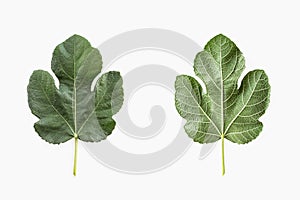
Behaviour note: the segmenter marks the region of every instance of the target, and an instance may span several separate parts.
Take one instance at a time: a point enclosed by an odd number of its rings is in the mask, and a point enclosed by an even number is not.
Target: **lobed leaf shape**
[[[268,106],[270,99],[270,87],[266,73],[262,70],[258,70],[250,71],[243,79],[238,89],[238,81],[245,67],[245,60],[243,54],[233,42],[224,35],[220,34],[211,39],[204,48],[204,50],[197,54],[194,63],[194,70],[196,75],[202,80],[205,85],[206,92],[205,94],[200,84],[195,78],[185,75],[181,75],[177,76],[175,84],[175,103],[178,113],[187,121],[184,128],[186,132],[195,142],[204,143],[212,143],[225,138],[235,143],[242,144],[248,143],[256,138],[262,130],[263,126],[259,119],[265,112]]]
[[[41,138],[50,143],[57,144],[63,143],[73,138],[88,142],[98,142],[105,139],[111,134],[116,124],[112,116],[120,110],[123,102],[123,97],[122,78],[119,72],[111,71],[104,74],[97,80],[94,90],[91,90],[93,81],[101,71],[102,67],[102,59],[98,49],[92,47],[90,43],[84,38],[78,35],[74,35],[57,46],[54,50],[51,65],[52,70],[59,81],[59,88],[56,87],[53,77],[47,71],[39,70],[34,71],[30,78],[29,84],[27,88],[29,106],[33,114],[39,118],[39,121],[35,123],[34,128]]]

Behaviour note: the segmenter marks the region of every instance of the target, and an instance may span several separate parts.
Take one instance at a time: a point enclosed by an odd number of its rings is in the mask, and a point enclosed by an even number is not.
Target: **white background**
[[[259,199],[263,198],[290,199],[299,199],[300,162],[299,151],[299,76],[300,34],[299,23],[300,15],[298,1],[234,1],[230,0],[214,1],[186,1],[182,2],[157,0],[147,1],[61,1],[12,1],[0,2],[0,60],[1,101],[0,180],[0,199],[152,199]],[[37,120],[28,110],[26,88],[29,77],[34,69],[50,70],[51,53],[56,45],[75,33],[85,36],[96,46],[114,35],[134,29],[149,27],[169,29],[184,34],[203,46],[211,38],[219,32],[229,36],[243,52],[246,58],[247,71],[263,67],[269,76],[272,89],[270,106],[263,118],[264,130],[256,140],[246,145],[238,145],[226,142],[226,161],[227,171],[225,176],[221,177],[221,164],[220,143],[209,157],[201,161],[197,159],[201,145],[195,143],[180,160],[170,167],[157,173],[145,175],[128,175],[114,171],[99,164],[80,146],[79,150],[78,177],[72,177],[73,142],[68,142],[60,146],[47,144],[36,135],[31,125]]]

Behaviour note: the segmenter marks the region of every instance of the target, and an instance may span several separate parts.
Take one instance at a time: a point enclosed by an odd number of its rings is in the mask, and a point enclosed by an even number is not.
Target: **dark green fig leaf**
[[[120,110],[123,102],[123,97],[122,78],[119,72],[113,71],[104,74],[97,80],[95,88],[91,91],[92,82],[101,71],[102,67],[102,59],[98,49],[92,47],[86,39],[78,35],[74,35],[56,47],[53,54],[51,66],[54,73],[59,81],[59,88],[56,87],[53,78],[48,72],[41,70],[34,71],[30,78],[29,84],[27,88],[29,106],[33,114],[39,118],[39,121],[35,123],[34,128],[41,138],[50,143],[55,144],[59,144],[74,138],[75,140],[74,175],[76,175],[77,151],[78,140],[89,142],[99,142],[111,134],[116,124],[112,116]]]

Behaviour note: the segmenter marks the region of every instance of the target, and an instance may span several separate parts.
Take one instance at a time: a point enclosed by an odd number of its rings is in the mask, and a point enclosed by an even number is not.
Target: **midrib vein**
[[[76,83],[76,78],[75,67],[76,69],[75,64],[75,41],[73,44],[73,91],[74,105],[74,109],[73,107],[74,113],[74,124],[75,134],[77,134],[77,98]]]
[[[224,134],[224,110],[223,108],[224,104],[223,106],[224,102],[223,99],[224,99],[223,95],[224,91],[222,90],[224,90],[223,85],[223,80],[222,65],[222,46],[221,42],[223,41],[220,41],[220,62],[219,64],[221,76],[221,82],[220,80],[221,84],[221,105],[220,103],[221,107],[221,133]]]

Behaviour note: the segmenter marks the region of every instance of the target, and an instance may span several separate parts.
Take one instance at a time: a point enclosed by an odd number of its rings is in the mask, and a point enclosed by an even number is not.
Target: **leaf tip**
[[[74,38],[78,39],[76,38],[81,39],[85,39],[86,40],[84,37],[78,34],[74,34],[69,38],[73,38],[76,39]]]

